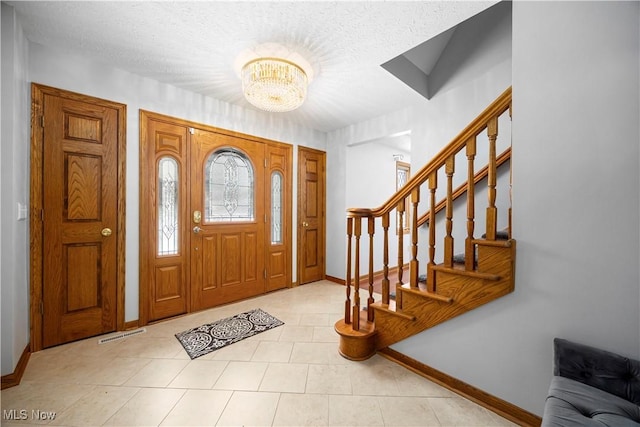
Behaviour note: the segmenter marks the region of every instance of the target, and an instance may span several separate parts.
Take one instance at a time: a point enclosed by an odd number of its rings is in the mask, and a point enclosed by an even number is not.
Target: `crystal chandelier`
[[[269,57],[261,57],[248,62],[242,67],[241,74],[243,92],[247,100],[253,105],[260,109],[272,112],[284,112],[296,109],[304,102],[307,93],[308,77],[304,70],[294,63],[284,59]]]

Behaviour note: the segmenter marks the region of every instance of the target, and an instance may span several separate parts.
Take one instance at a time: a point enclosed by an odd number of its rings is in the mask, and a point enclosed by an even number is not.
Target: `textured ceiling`
[[[435,36],[492,5],[495,1],[325,2],[52,2],[9,2],[18,12],[27,38],[33,42],[77,53],[134,73],[248,108],[254,108],[242,97],[240,80],[234,69],[234,63],[242,52],[265,43],[277,43],[303,56],[312,65],[314,75],[305,104],[294,112],[278,113],[304,126],[324,131],[336,129],[406,107],[420,99],[419,95],[385,70],[380,65]]]

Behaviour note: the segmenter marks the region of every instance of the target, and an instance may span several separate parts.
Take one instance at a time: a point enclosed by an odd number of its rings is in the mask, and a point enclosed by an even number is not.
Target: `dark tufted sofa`
[[[597,427],[609,426],[614,427],[640,426],[640,361],[627,358],[610,352],[557,338],[554,341],[554,374],[544,408],[542,427]]]

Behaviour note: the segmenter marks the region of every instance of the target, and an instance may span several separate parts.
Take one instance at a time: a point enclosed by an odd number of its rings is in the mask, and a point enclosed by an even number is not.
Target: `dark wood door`
[[[302,284],[324,279],[325,273],[325,152],[303,147],[299,147],[298,156],[298,282]]]
[[[195,129],[192,139],[192,160],[190,170],[191,197],[190,201],[191,221],[191,305],[193,310],[199,310],[265,293],[265,227],[266,223],[265,204],[265,144],[204,130]]]
[[[47,347],[116,330],[117,285],[118,193],[118,142],[119,110],[96,104],[45,94],[43,105],[43,253],[42,314],[43,347]]]

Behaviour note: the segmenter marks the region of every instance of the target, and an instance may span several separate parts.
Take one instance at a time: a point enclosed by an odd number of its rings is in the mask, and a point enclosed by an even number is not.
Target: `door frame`
[[[44,211],[43,199],[44,193],[43,171],[44,163],[44,132],[43,121],[44,96],[49,95],[112,108],[118,110],[117,179],[117,229],[116,254],[116,330],[125,330],[125,237],[126,217],[125,213],[126,197],[126,105],[103,99],[51,87],[36,83],[31,83],[31,101],[30,192],[30,282],[30,352],[42,351],[43,336],[42,321],[44,279],[43,275]]]
[[[326,278],[326,152],[321,150],[316,149],[299,145],[297,152],[297,222],[296,249],[297,257],[296,264],[297,268],[296,273],[296,285],[301,285],[301,277],[300,272],[302,268],[303,260],[303,252],[304,248],[301,244],[302,224],[301,225],[300,213],[304,208],[302,205],[302,199],[301,194],[303,190],[302,181],[303,183],[303,166],[300,161],[300,151],[307,151],[322,156],[322,170],[320,174],[320,178],[323,183],[322,189],[321,215],[322,233],[321,237],[323,244],[324,252],[322,255],[322,274],[321,280]]]

